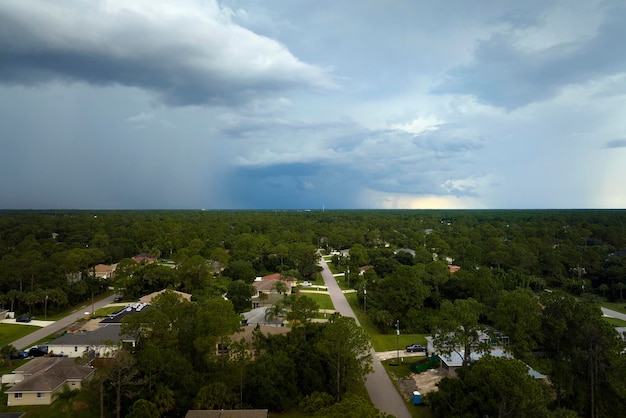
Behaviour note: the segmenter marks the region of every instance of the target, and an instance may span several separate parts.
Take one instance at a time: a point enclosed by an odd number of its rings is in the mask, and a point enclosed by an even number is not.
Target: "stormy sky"
[[[626,3],[612,0],[507,0],[472,2],[462,0],[320,1],[288,0],[161,1],[151,0],[24,0],[0,2],[0,209],[179,209],[522,208],[626,208],[626,47]]]

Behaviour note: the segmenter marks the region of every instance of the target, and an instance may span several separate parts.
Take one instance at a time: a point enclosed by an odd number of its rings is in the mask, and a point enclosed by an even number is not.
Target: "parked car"
[[[41,349],[37,347],[34,347],[29,350],[28,351],[28,356],[31,357],[41,357],[46,355],[46,352],[45,352]]]
[[[32,321],[31,317],[27,316],[22,316],[17,318],[16,317],[16,322],[28,323]]]
[[[411,344],[406,346],[406,351],[409,352],[424,352],[426,351],[426,347],[422,345],[418,344]]]
[[[300,286],[305,287],[311,287],[312,285],[312,283],[308,281],[302,281],[304,282],[300,283]]]
[[[24,351],[18,351],[15,353],[10,355],[10,359],[13,360],[20,360],[26,358],[28,355],[28,353]]]

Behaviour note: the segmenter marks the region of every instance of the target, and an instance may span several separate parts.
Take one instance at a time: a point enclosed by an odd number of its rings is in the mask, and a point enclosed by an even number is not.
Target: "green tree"
[[[291,305],[290,310],[287,315],[287,319],[306,327],[306,326],[312,319],[316,317],[319,310],[319,306],[317,302],[311,298],[305,295],[303,295],[295,298],[295,299]]]
[[[131,406],[127,415],[126,413],[126,418],[157,418],[161,416],[156,405],[153,403],[145,399],[137,399]]]
[[[463,365],[466,366],[470,364],[472,351],[487,351],[489,347],[479,343],[479,335],[484,327],[479,323],[480,316],[484,310],[484,306],[475,300],[471,298],[469,299],[460,299],[456,300],[452,303],[446,300],[442,302],[441,308],[437,319],[436,332],[433,342],[436,350],[442,354],[449,355],[454,352],[458,353],[463,359]]]
[[[282,301],[278,301],[278,302],[270,307],[266,308],[265,313],[265,321],[269,323],[275,322],[283,316],[287,312]]]
[[[11,356],[13,356],[17,354],[17,348],[10,344],[7,345],[1,347],[3,348],[0,348],[0,359],[1,359],[3,363],[7,363],[11,368],[12,366],[12,361]]]
[[[518,360],[498,357],[485,356],[472,365],[458,369],[458,378],[444,378],[438,385],[438,391],[429,392],[426,396],[427,402],[431,405],[433,416],[439,418],[454,416],[459,417],[513,417],[526,418],[545,417],[549,416],[548,405],[551,399],[548,391],[548,387],[533,378],[529,375],[527,366]]]
[[[230,283],[228,287],[227,297],[233,304],[235,311],[239,313],[243,312],[250,309],[251,305],[251,299],[255,292],[255,288],[251,285],[241,280],[237,280]]]
[[[372,363],[371,346],[368,338],[363,329],[356,324],[353,318],[340,316],[335,314],[330,318],[323,331],[323,338],[318,342],[317,347],[326,358],[334,375],[335,387],[335,395],[338,402],[347,390],[357,384],[363,382],[365,377],[372,369]]]
[[[328,418],[393,418],[392,416],[384,413],[379,410],[372,405],[369,399],[365,399],[358,395],[352,394],[347,396],[339,402],[327,407],[319,409],[314,415],[316,416]]]
[[[537,340],[541,325],[541,308],[536,297],[530,290],[524,289],[518,289],[509,292],[505,292],[498,305],[495,312],[495,327],[505,335],[509,337],[511,351],[518,357],[523,357],[537,347]]]

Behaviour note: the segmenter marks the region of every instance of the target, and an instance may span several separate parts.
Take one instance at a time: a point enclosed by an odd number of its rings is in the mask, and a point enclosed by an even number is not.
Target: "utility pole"
[[[45,320],[47,320],[47,305],[48,299],[48,295],[47,293],[45,297],[44,312]]]
[[[365,283],[363,288],[364,298],[364,313],[366,316],[366,300],[367,296],[366,283]]]
[[[399,320],[397,320],[396,323],[396,334],[397,352],[397,362],[398,366],[400,364],[399,357],[399,336],[400,332],[399,327]]]

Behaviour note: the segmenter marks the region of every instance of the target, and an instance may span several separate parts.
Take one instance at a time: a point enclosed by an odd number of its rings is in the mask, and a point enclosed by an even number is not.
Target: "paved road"
[[[75,322],[79,319],[83,318],[85,312],[91,311],[93,306],[94,311],[99,309],[114,301],[115,295],[113,295],[92,304],[87,304],[81,307],[67,316],[49,325],[11,343],[19,350],[32,346],[36,342],[50,335],[58,332]]]
[[[620,319],[626,321],[626,314],[623,314],[619,312],[605,308],[601,308],[603,314],[607,316]]]
[[[372,348],[373,367],[374,371],[367,376],[365,385],[371,400],[378,409],[397,418],[412,418],[403,400],[391,381],[381,362]],[[324,280],[335,308],[341,315],[355,318],[357,324],[360,324],[336,281],[325,260],[322,257],[321,265],[323,269],[322,274]]]

